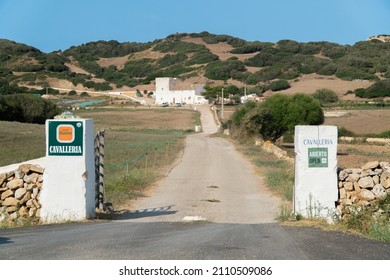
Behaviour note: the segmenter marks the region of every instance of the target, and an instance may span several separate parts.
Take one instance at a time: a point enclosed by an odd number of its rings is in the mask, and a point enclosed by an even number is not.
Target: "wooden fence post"
[[[100,210],[104,210],[104,142],[105,130],[101,130],[96,134],[95,139],[95,177],[96,183],[95,181],[96,202],[96,207]]]

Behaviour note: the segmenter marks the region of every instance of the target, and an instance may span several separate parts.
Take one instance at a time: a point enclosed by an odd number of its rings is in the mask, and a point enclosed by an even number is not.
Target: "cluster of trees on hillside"
[[[323,75],[333,75],[344,80],[351,80],[360,79],[378,81],[390,78],[390,43],[381,42],[377,40],[360,42],[352,46],[326,42],[314,42],[302,43],[291,40],[281,40],[275,43],[265,42],[250,42],[228,35],[217,35],[206,32],[199,33],[180,33],[171,35],[164,39],[146,43],[120,43],[116,41],[99,41],[71,47],[67,50],[45,54],[32,47],[6,40],[0,40],[0,77],[4,77],[10,83],[27,82],[32,85],[43,85],[48,77],[53,77],[70,80],[74,85],[81,84],[94,90],[111,90],[110,82],[119,86],[133,86],[149,83],[159,76],[172,76],[191,77],[201,73],[211,80],[223,80],[234,79],[250,85],[261,85],[276,80],[293,80],[304,74],[317,73]],[[223,61],[203,45],[181,40],[188,36],[194,38],[200,38],[207,44],[227,43],[232,47],[230,59]],[[98,62],[99,58],[118,57],[129,55],[129,59],[122,68],[118,69],[114,66],[101,67]],[[165,55],[157,59],[147,58],[138,58],[134,54],[147,50],[157,51]],[[378,83],[379,94],[370,93],[375,87],[367,92],[357,91],[357,95],[369,97],[379,95],[388,95],[387,91],[382,89],[387,87],[382,83]],[[72,72],[65,64],[71,61],[92,74],[90,75],[80,74]],[[238,60],[234,55],[253,53],[253,57],[243,60]],[[98,83],[91,81],[92,77],[103,78],[108,83]],[[259,71],[249,72],[246,67],[260,67]],[[283,82],[278,82],[275,86],[281,86]],[[24,73],[13,75],[15,71]]]

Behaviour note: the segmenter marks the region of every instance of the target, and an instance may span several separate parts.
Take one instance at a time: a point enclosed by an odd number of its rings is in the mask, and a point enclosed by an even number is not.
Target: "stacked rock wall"
[[[14,221],[20,218],[24,218],[39,219],[41,205],[39,201],[40,193],[43,182],[43,168],[29,164],[21,164],[17,170],[1,174],[0,175],[0,222],[6,220]]]
[[[382,162],[374,161],[366,164],[360,168],[352,168],[341,170],[339,173],[339,204],[338,208],[341,213],[343,213],[343,208],[347,206],[356,205],[364,206],[371,205],[382,199],[386,198],[390,193],[390,162]]]

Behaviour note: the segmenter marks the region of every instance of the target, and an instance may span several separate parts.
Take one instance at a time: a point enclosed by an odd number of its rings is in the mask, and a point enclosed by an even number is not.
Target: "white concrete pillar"
[[[46,158],[45,169],[43,177],[43,186],[40,201],[42,206],[41,211],[41,219],[46,222],[59,222],[81,220],[95,217],[95,192],[94,145],[94,127],[92,119],[51,119],[46,121]]]
[[[336,206],[335,204],[338,199],[337,158],[337,126],[296,126],[294,143],[295,145],[295,176],[294,199],[294,213],[310,218],[330,218],[336,212]]]

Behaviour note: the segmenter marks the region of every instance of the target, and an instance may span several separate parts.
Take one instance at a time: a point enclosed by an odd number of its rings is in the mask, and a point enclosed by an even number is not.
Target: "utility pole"
[[[221,114],[221,118],[224,119],[224,88],[222,88],[222,103]]]

